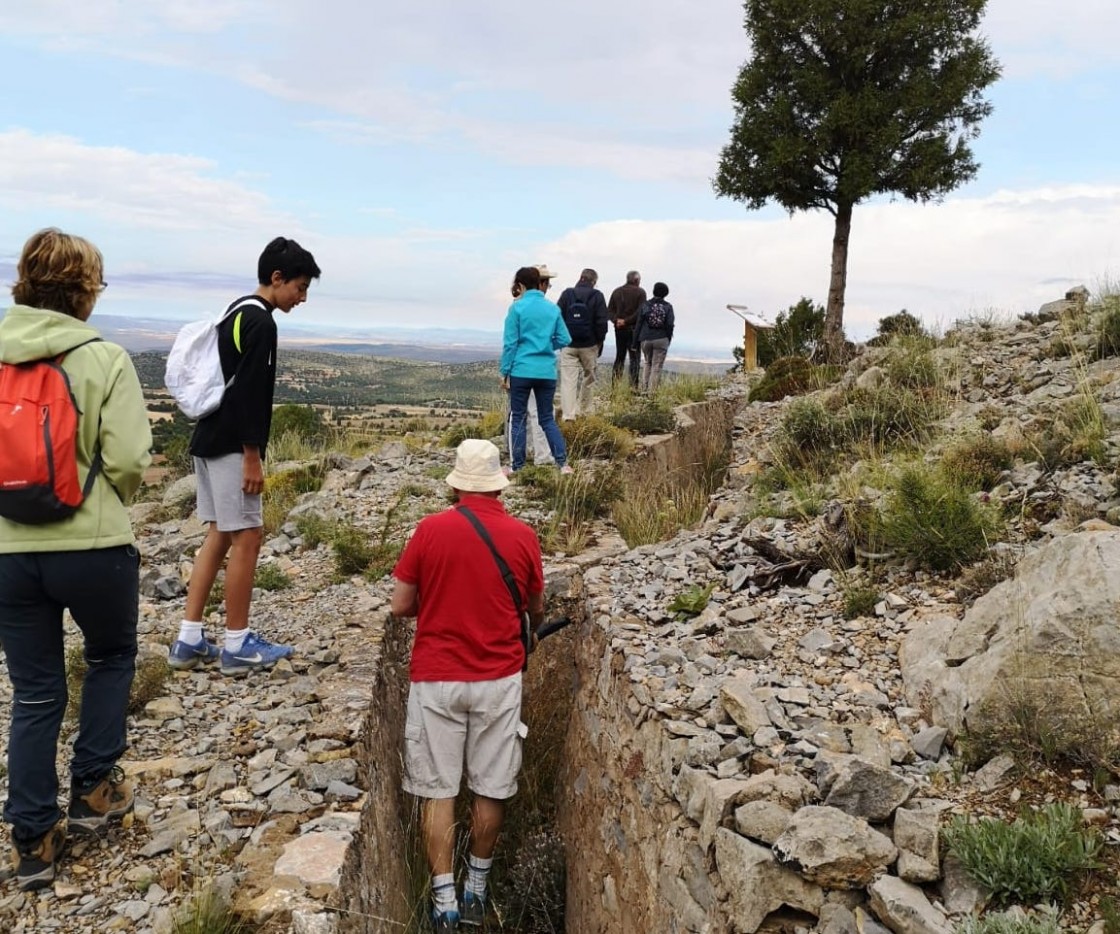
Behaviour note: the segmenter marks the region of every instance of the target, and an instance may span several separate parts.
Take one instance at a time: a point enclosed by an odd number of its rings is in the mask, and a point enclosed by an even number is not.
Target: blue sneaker
[[[206,664],[212,663],[218,660],[220,653],[219,647],[214,643],[203,639],[199,644],[193,645],[178,639],[171,647],[168,660],[170,668],[181,670],[193,669],[201,663]]]
[[[460,923],[465,926],[482,927],[486,913],[486,900],[470,891],[465,890],[462,898]]]
[[[220,653],[222,675],[243,675],[253,671],[270,669],[280,660],[290,657],[294,651],[291,646],[272,644],[251,631],[247,634],[241,649],[235,653],[222,649]]]
[[[459,925],[460,917],[458,911],[453,911],[437,912],[433,910],[432,919],[432,926],[435,934],[450,934],[459,930]]]

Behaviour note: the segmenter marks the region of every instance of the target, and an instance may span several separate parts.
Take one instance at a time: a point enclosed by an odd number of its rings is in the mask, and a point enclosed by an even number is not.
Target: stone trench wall
[[[578,644],[577,663],[580,679],[566,745],[566,769],[561,782],[560,829],[567,851],[567,930],[587,934],[603,932],[664,932],[712,930],[731,929],[721,912],[718,879],[709,874],[707,858],[699,843],[701,827],[678,801],[678,770],[686,755],[687,740],[669,735],[652,709],[633,694],[623,654],[612,644],[612,628],[618,621],[596,612],[595,575],[588,572],[587,604],[590,617]],[[683,481],[702,464],[727,457],[736,405],[723,401],[697,404],[684,409],[679,433],[657,439],[634,467],[634,483],[650,485],[668,473]]]
[[[412,914],[407,861],[404,857],[409,846],[404,819],[406,803],[401,787],[401,748],[408,683],[408,660],[412,631],[409,625],[388,625],[381,648],[381,662],[374,681],[369,710],[365,717],[357,755],[360,772],[366,779],[368,795],[361,817],[360,829],[348,851],[339,882],[338,893],[340,908],[338,930],[344,934],[375,934],[391,931],[400,933]]]
[[[550,598],[570,610],[580,622],[556,644],[564,649],[550,654],[558,668],[575,663],[572,713],[565,742],[559,825],[567,861],[567,930],[575,932],[680,930],[666,920],[663,896],[681,917],[693,919],[715,902],[695,839],[698,833],[670,793],[674,764],[682,761],[687,741],[669,738],[658,722],[643,720],[651,711],[637,704],[621,671],[623,659],[610,650],[610,620],[595,620],[591,603],[577,592],[583,589],[578,566],[592,567],[593,553],[568,566],[546,568]],[[408,684],[407,664],[411,632],[409,626],[387,626],[380,663],[358,753],[360,771],[367,777],[368,794],[359,829],[346,857],[338,887],[339,931],[348,934],[398,933],[410,923],[415,909],[408,876],[407,799],[400,790],[403,717]],[[653,489],[662,482],[686,483],[697,471],[726,460],[736,405],[731,401],[692,404],[678,410],[678,433],[646,439],[633,465],[628,466],[628,482]]]

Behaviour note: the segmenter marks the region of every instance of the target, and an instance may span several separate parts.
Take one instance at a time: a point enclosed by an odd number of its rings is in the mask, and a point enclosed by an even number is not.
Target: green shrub
[[[837,417],[841,424],[841,438],[844,445],[871,444],[888,449],[920,443],[931,437],[944,410],[944,401],[935,395],[926,394],[903,386],[884,385],[873,389],[852,388],[845,393]]]
[[[134,676],[130,689],[127,711],[131,716],[141,712],[148,702],[162,695],[171,671],[165,657],[151,653],[142,653],[137,656]],[[88,668],[84,655],[84,646],[80,640],[67,650],[65,662],[68,697],[67,716],[72,719],[77,718],[80,708],[82,684]]]
[[[814,377],[814,367],[807,358],[798,356],[776,358],[767,368],[761,380],[752,387],[749,396],[749,401],[778,401],[789,396],[801,395],[817,387]]]
[[[802,297],[796,304],[777,314],[773,328],[763,329],[758,332],[757,344],[758,364],[768,369],[779,358],[795,356],[806,358],[810,357],[824,335],[825,307],[815,304],[808,298]]]
[[[817,399],[798,399],[791,404],[782,420],[779,437],[779,448],[790,456],[784,459],[797,462],[799,453],[815,453],[837,448],[842,440],[842,427],[837,417]]]
[[[634,448],[634,437],[626,430],[599,416],[591,415],[559,423],[564,438],[569,460],[587,458],[601,458],[610,459],[625,458]]]
[[[209,887],[197,892],[173,913],[170,934],[249,934],[250,927],[234,914],[228,902]]]
[[[324,541],[329,541],[336,524],[320,516],[309,513],[306,513],[295,518],[295,524],[304,549],[313,549]]]
[[[287,589],[292,586],[292,579],[275,563],[258,564],[254,577],[254,587],[267,591],[275,591]]]
[[[486,412],[476,420],[458,423],[448,428],[441,437],[441,442],[445,447],[455,448],[464,440],[470,438],[489,439],[505,435],[506,414],[501,411],[492,410]]]
[[[881,597],[879,589],[871,583],[859,583],[844,588],[843,594],[844,598],[843,616],[847,619],[852,619],[863,616],[869,616],[873,614],[876,605]]]
[[[1101,317],[1097,338],[1096,355],[1098,359],[1120,355],[1120,304],[1114,301]]]
[[[330,429],[319,410],[308,404],[287,403],[277,406],[273,411],[271,425],[271,434],[278,438],[286,434],[292,434],[305,443],[312,445],[321,445],[330,436]]]
[[[911,337],[928,337],[928,334],[918,318],[904,309],[898,313],[881,318],[877,327],[877,338],[867,343],[874,344],[877,340],[881,342],[888,342],[896,336]]]
[[[263,498],[263,520],[266,533],[274,535],[287,519],[288,514],[303,494],[318,491],[321,487],[327,471],[325,460],[320,459],[266,476]]]
[[[666,434],[671,433],[675,427],[675,416],[669,406],[652,398],[639,398],[636,403],[624,410],[612,413],[609,417],[609,423],[619,430],[631,431],[639,435]],[[574,423],[568,422],[562,423],[566,431],[568,425],[577,424],[583,420],[578,420]]]
[[[1081,813],[1075,806],[1055,802],[1037,811],[1026,811],[1011,824],[995,819],[971,820],[965,816],[957,815],[943,832],[946,845],[972,879],[990,893],[996,905],[1018,904],[1031,905],[1040,902],[1063,902],[1080,875],[1099,866],[1097,858],[1104,843],[1096,830],[1084,827]]]
[[[947,571],[957,569],[979,558],[986,552],[989,542],[996,538],[1000,526],[994,511],[981,505],[973,496],[936,470],[913,467],[903,471],[872,529],[873,536],[887,548],[901,556],[915,560],[919,565],[935,571]]]
[[[938,388],[943,382],[941,374],[932,354],[932,341],[926,337],[900,335],[893,339],[889,355],[884,367],[890,384],[895,387],[901,387],[914,390]]]
[[[982,917],[969,917],[957,924],[954,934],[1063,934],[1056,911],[1021,916],[1017,914],[988,914]]]
[[[947,449],[942,459],[942,469],[949,475],[955,477],[963,488],[977,491],[991,489],[998,481],[1003,471],[1012,466],[1013,456],[1006,442],[994,439],[988,434],[980,434],[958,441]]]
[[[363,573],[371,564],[376,554],[370,542],[368,533],[352,524],[340,523],[331,532],[330,543],[334,556],[337,575],[347,577]]]

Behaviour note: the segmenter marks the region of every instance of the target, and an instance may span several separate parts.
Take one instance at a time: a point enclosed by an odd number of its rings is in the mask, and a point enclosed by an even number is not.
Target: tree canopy
[[[754,210],[773,200],[791,212],[824,208],[836,217],[825,338],[835,352],[842,343],[848,243],[853,205],[877,194],[897,194],[919,203],[937,199],[972,178],[979,169],[969,145],[992,108],[982,92],[999,77],[999,65],[977,31],[987,0],[745,0],[745,29],[753,50],[732,90],[736,116],[728,144],[723,148],[713,185],[718,195],[741,201]]]

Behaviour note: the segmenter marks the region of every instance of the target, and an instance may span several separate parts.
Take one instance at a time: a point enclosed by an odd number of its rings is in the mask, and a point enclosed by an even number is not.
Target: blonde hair
[[[17,268],[17,279],[12,288],[12,295],[17,304],[46,309],[77,317],[91,297],[95,297],[102,290],[103,258],[99,250],[90,242],[80,237],[64,233],[56,228],[46,228],[32,235],[24,246]]]

